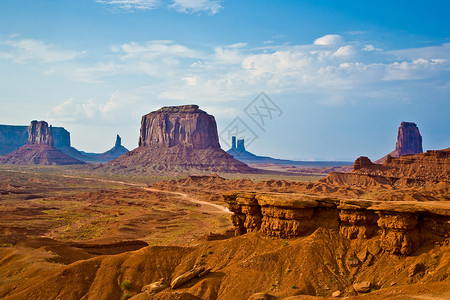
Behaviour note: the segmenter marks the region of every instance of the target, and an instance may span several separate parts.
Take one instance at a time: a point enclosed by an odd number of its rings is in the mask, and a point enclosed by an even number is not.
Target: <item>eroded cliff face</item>
[[[403,121],[398,129],[397,138],[395,146],[395,150],[383,157],[375,161],[375,163],[380,164],[384,163],[388,157],[400,157],[406,155],[419,154],[423,152],[422,143],[422,137],[416,124],[411,122],[405,122]]]
[[[214,117],[199,109],[198,105],[185,105],[174,107],[164,107],[142,117],[139,141],[139,146],[162,146],[171,147],[179,145],[187,146],[196,149],[205,149],[209,147],[220,148],[216,123]]]
[[[392,180],[397,179],[422,181],[429,180],[450,182],[450,148],[441,150],[431,150],[424,153],[413,155],[407,155],[399,157],[394,157],[388,156],[383,164],[384,165],[373,164],[366,158],[359,157],[356,161],[354,167],[354,174],[369,175],[381,175]],[[360,161],[364,161],[363,165]]]
[[[28,139],[27,144],[40,144],[53,146],[53,133],[52,126],[49,126],[47,122],[43,121],[39,121],[33,120],[35,121],[31,121],[30,125],[28,128]]]
[[[27,144],[29,136],[28,130],[28,126],[1,125],[0,126],[0,155],[3,155],[12,152],[17,149],[26,144]],[[61,150],[66,147],[70,147],[70,134],[67,130],[62,127],[52,127],[53,137],[53,146]]]
[[[65,165],[84,164],[84,162],[78,160],[61,152],[53,146],[53,134],[52,127],[47,125],[49,124],[44,121],[32,121],[28,129],[28,139],[27,143],[16,150],[0,157],[0,163],[7,164],[30,165]]]
[[[398,127],[398,132],[396,144],[395,154],[390,156],[398,157],[403,155],[412,154],[418,154],[423,152],[422,145],[422,137],[416,124],[411,122],[402,122],[399,128]]]
[[[164,107],[142,117],[139,143],[139,147],[101,167],[113,171],[124,170],[141,173],[156,173],[191,174],[200,173],[204,171],[254,173],[258,171],[237,160],[220,148],[216,123],[214,117],[199,109],[197,105],[183,105],[185,106]]]
[[[366,239],[378,237],[381,249],[392,254],[411,255],[422,243],[431,241],[438,242],[443,240],[450,231],[450,203],[446,202],[428,203],[418,202],[414,203],[402,202],[392,202],[386,203],[379,201],[343,199],[328,197],[299,194],[259,193],[245,193],[236,192],[223,195],[225,201],[233,213],[232,220],[237,235],[258,231],[270,236],[285,238],[293,238],[308,234],[319,228],[335,229],[348,239]]]

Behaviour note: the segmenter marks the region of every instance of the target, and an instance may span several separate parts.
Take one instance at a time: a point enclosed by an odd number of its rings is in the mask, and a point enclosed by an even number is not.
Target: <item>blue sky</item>
[[[450,146],[450,36],[450,1],[332,1],[140,0],[2,0],[0,7],[0,124],[28,124],[32,119],[45,120],[56,126],[62,126],[71,131],[72,145],[83,151],[102,152],[113,146],[116,132],[122,136],[123,144],[131,150],[137,146],[141,116],[162,106],[194,103],[215,116],[221,133],[237,116],[259,137],[247,148],[256,154],[295,159],[353,160],[362,154],[377,159],[395,148],[396,131],[401,121],[417,122],[423,137],[424,149],[442,149]],[[244,109],[263,90],[283,111],[261,129],[245,114]]]

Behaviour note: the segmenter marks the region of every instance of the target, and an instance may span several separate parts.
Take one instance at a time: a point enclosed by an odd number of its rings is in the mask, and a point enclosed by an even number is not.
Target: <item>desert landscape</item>
[[[231,0],[85,0],[81,1],[1,0],[0,5],[0,299],[13,300],[297,300],[347,299],[362,300],[450,300],[450,291],[450,2],[446,0],[419,1],[397,0],[281,1]]]
[[[0,176],[0,262],[0,297],[7,299],[314,299],[343,297],[350,299],[447,299],[450,295],[450,148],[422,153],[422,138],[415,124],[403,122],[399,128],[395,151],[382,159],[382,164],[373,163],[366,157],[359,157],[352,166],[303,166],[298,169],[274,164],[271,169],[250,167],[220,149],[215,118],[194,105],[162,108],[142,117],[139,147],[105,164],[88,164],[67,156],[54,147],[51,127],[44,121],[33,121],[29,127],[27,144],[1,157]]]

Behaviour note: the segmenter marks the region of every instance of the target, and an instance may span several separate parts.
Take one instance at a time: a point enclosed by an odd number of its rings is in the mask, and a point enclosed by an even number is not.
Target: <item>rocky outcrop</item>
[[[46,121],[32,121],[28,129],[28,139],[27,144],[10,153],[0,157],[0,163],[7,164],[34,165],[64,165],[83,164],[85,163],[65,154],[53,146],[54,141],[52,127],[48,125]]]
[[[101,161],[103,161],[107,162],[117,158],[130,151],[122,145],[121,142],[121,138],[117,133],[116,140],[114,147],[107,151],[103,153],[96,156],[95,158]]]
[[[28,126],[0,125],[0,155],[3,155],[12,152],[16,150],[27,143],[29,137],[28,130]],[[53,146],[59,149],[66,147],[70,147],[70,134],[67,130],[62,127],[52,127],[53,139]]]
[[[184,273],[172,280],[171,285],[172,289],[175,289],[188,282],[194,278],[198,276],[200,277],[201,273],[205,271],[205,267],[203,266],[198,266]]]
[[[198,105],[183,105],[185,106],[164,107],[142,117],[139,141],[139,146],[158,146],[171,147],[179,145],[190,147],[194,149],[205,149],[210,147],[220,149],[216,123],[214,117],[199,109]]]
[[[139,141],[139,147],[101,167],[112,171],[123,170],[150,173],[170,172],[177,173],[190,173],[200,171],[255,173],[257,171],[238,161],[221,149],[219,144],[216,123],[214,117],[199,109],[198,105],[187,105],[174,107],[164,107],[142,117]]]
[[[252,153],[246,150],[245,143],[245,139],[237,139],[236,136],[232,136],[231,144],[231,148],[226,152],[236,159],[247,164],[256,164],[251,166],[264,169],[265,166],[273,164],[283,166],[283,168],[288,168],[294,166],[300,166],[309,167],[310,172],[315,174],[323,172],[318,168],[333,168],[346,167],[351,168],[351,163],[342,161],[296,161],[284,159],[278,159],[266,156],[259,156]],[[290,170],[285,170],[288,172],[292,171],[292,169],[299,171],[295,167]],[[317,167],[317,170],[313,169]]]
[[[401,179],[404,180],[408,179],[411,182],[415,180],[420,181],[432,180],[437,181],[450,181],[450,148],[440,150],[432,150],[420,154],[397,157],[388,156],[383,164],[384,165],[373,164],[366,158],[359,158],[355,161],[354,168],[356,174],[376,176],[382,176],[392,181]],[[364,164],[360,162],[364,160]]]
[[[404,155],[418,154],[423,152],[422,143],[422,137],[416,124],[411,122],[405,122],[403,121],[398,129],[397,139],[396,144],[395,150],[378,160],[374,163],[380,164],[384,163],[388,157],[400,157]]]
[[[364,156],[360,156],[355,162],[353,166],[353,171],[358,170],[362,168],[372,167],[373,165],[373,164],[369,158]]]
[[[410,255],[418,248],[421,243],[429,240],[440,241],[444,239],[448,233],[450,221],[450,203],[420,202],[413,203],[407,202],[387,202],[356,199],[344,199],[322,196],[314,196],[295,193],[291,194],[235,192],[223,195],[225,201],[233,213],[232,220],[237,235],[258,231],[270,236],[285,238],[290,238],[302,236],[319,228],[325,228],[337,230],[348,239],[367,239],[378,236],[381,249],[392,254]]]
[[[80,158],[79,159],[87,162],[94,163],[105,163],[115,159],[130,151],[128,149],[124,147],[121,143],[121,137],[117,134],[114,147],[107,151],[103,153],[94,153],[80,152],[79,154],[75,153],[72,150],[73,155],[72,156],[76,157],[80,156]]]
[[[34,122],[33,120],[28,128],[28,139],[27,144],[41,144],[53,146],[53,136],[52,125],[48,126],[48,123],[44,121],[38,121],[34,120]]]
[[[399,126],[398,131],[395,153],[390,155],[394,157],[399,157],[403,155],[412,154],[418,154],[423,152],[422,145],[422,137],[416,124],[411,122],[401,122],[400,128]]]

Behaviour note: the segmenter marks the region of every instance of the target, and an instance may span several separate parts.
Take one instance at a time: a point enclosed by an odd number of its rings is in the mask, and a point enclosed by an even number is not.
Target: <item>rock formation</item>
[[[237,139],[236,136],[232,136],[232,144],[231,148],[226,152],[231,155],[236,159],[247,164],[256,164],[250,166],[258,168],[263,164],[273,164],[285,166],[295,166],[322,167],[330,167],[351,166],[351,162],[335,161],[297,161],[282,159],[278,159],[270,157],[264,156],[259,156],[252,153],[246,150],[245,145],[245,139]]]
[[[253,173],[255,170],[236,160],[220,148],[216,123],[214,117],[199,109],[198,105],[186,105],[173,107],[164,107],[142,117],[139,141],[139,147],[103,166],[110,170],[126,169],[130,171],[145,172],[154,172],[169,171],[177,173],[198,170],[198,171],[233,172]]]
[[[395,154],[390,155],[394,157],[399,157],[403,155],[412,154],[418,154],[423,152],[422,145],[422,137],[419,132],[419,130],[416,124],[409,122],[402,122],[398,130],[397,140],[396,145]]]
[[[64,127],[52,127],[53,146],[62,152],[67,155],[88,163],[104,163],[114,159],[129,151],[129,150],[122,146],[120,136],[116,141],[115,147],[103,153],[90,153],[78,150],[71,146],[70,133]],[[42,144],[47,142],[44,140],[50,129],[49,127],[43,136],[34,136],[34,132],[30,135],[28,131],[30,126],[0,125],[0,156],[10,153],[18,149],[25,144],[35,143],[36,141],[28,141],[30,136],[32,140],[37,138],[37,143]],[[30,128],[31,131],[41,130],[36,127],[38,126],[43,126],[38,122]]]
[[[398,129],[397,137],[396,146],[395,150],[388,154],[392,157],[399,157],[405,155],[418,154],[423,152],[422,143],[422,137],[416,124],[411,122],[407,122],[403,121]],[[381,164],[386,160],[387,156],[386,156],[374,162],[376,163]]]
[[[303,194],[233,192],[223,196],[233,214],[232,221],[237,236],[249,232],[261,232],[267,235],[282,238],[293,238],[309,234],[319,228],[324,228],[338,230],[344,236],[350,239],[369,239],[378,235],[381,249],[387,252],[395,254],[410,255],[424,241],[428,241],[431,237],[437,241],[443,240],[450,229],[450,207],[447,202],[446,205],[418,202],[414,204],[402,202],[388,202],[357,199],[347,199],[324,196],[315,196]]]
[[[450,181],[450,148],[440,150],[430,150],[424,153],[417,154],[398,157],[391,157],[389,154],[382,165],[376,164],[372,164],[368,158],[364,157],[358,158],[355,162],[353,174],[357,174],[369,176],[382,176],[387,179],[392,180],[408,179],[410,181],[428,181],[432,180],[437,181]],[[362,164],[360,161],[366,161]]]
[[[216,123],[214,117],[199,109],[198,105],[183,105],[185,106],[168,107],[164,107],[142,117],[139,141],[139,146],[160,146],[171,147],[179,145],[190,147],[194,149],[205,149],[209,147],[220,148]]]
[[[355,162],[353,168],[353,170],[358,170],[362,168],[369,167],[371,167],[373,164],[369,158],[364,156],[360,156]]]
[[[17,149],[26,144],[27,144],[29,136],[28,131],[28,126],[1,125],[0,125],[0,155],[3,155],[12,152]],[[61,149],[65,147],[70,147],[70,134],[67,130],[62,127],[52,127],[53,139],[53,146],[61,150]]]
[[[300,192],[292,193],[236,192],[225,194],[224,199],[233,213],[232,220],[237,235],[257,231],[272,236],[287,238],[302,236],[320,228],[339,230],[341,234],[349,239],[370,239],[377,236],[382,250],[395,254],[410,255],[422,244],[431,240],[439,243],[446,238],[450,229],[450,198],[449,194],[450,178],[450,148],[447,149],[399,157],[388,157],[383,165],[373,164],[366,156],[356,159],[353,173],[332,173],[319,181],[298,187]],[[340,189],[343,193],[332,195]]]
[[[46,121],[32,121],[28,129],[28,139],[27,144],[10,153],[0,157],[0,163],[9,164],[31,165],[35,164],[40,165],[64,165],[83,164],[85,163],[65,154],[53,146],[54,143],[52,127],[48,125]]]
[[[53,146],[53,136],[52,125],[48,126],[48,123],[44,121],[39,121],[33,120],[28,128],[28,139],[27,144],[37,144],[37,145],[41,144]]]
[[[117,133],[116,140],[114,147],[107,151],[101,154],[90,154],[88,153],[84,155],[86,155],[93,158],[94,159],[101,162],[108,162],[117,158],[130,151],[122,145],[121,142],[121,138]]]

